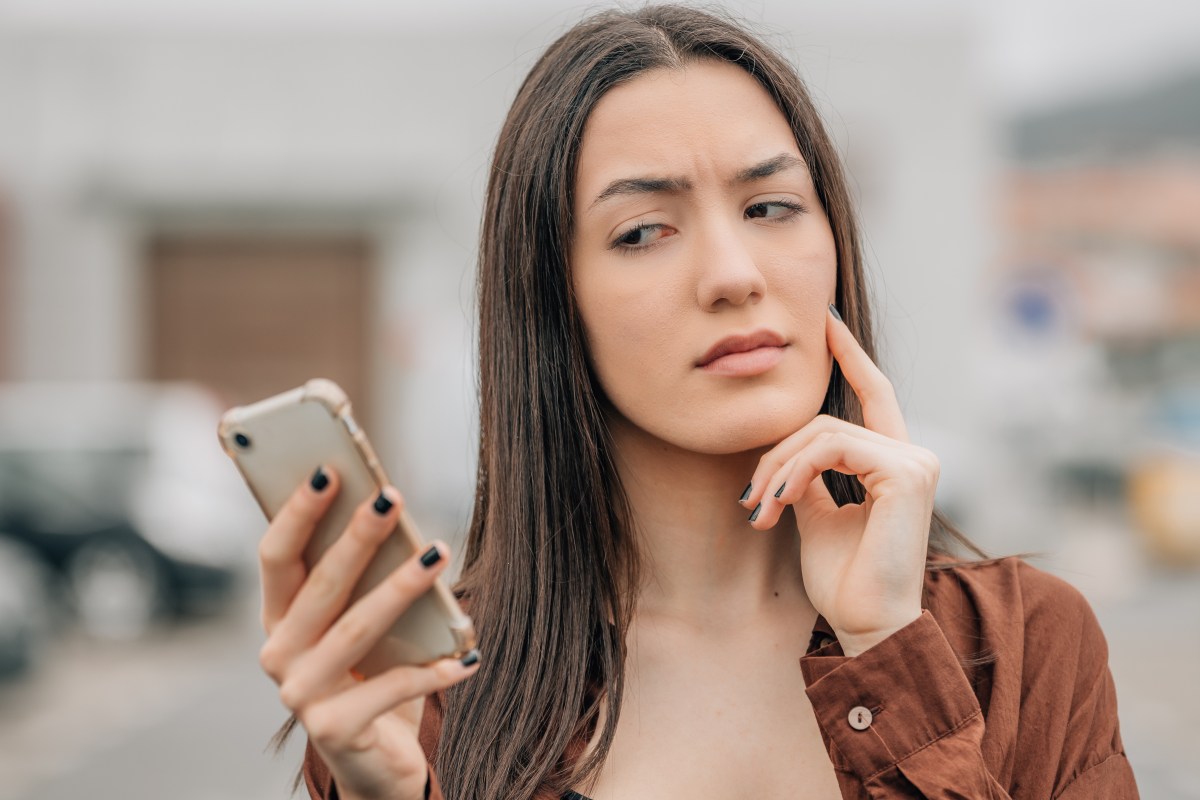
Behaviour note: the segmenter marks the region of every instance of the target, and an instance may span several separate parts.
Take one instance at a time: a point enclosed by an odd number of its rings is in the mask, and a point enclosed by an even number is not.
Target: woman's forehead
[[[791,126],[770,95],[752,76],[734,64],[707,59],[676,68],[662,68],[649,71],[611,90],[597,103],[585,127],[578,163],[576,199],[588,203],[612,181],[635,175],[663,174],[678,177],[729,179],[752,165],[784,153],[800,158]]]

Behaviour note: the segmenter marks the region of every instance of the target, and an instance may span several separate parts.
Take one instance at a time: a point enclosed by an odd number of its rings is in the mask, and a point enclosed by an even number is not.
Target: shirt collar
[[[811,653],[832,642],[837,641],[836,634],[823,615],[818,615],[815,622],[806,653]]]

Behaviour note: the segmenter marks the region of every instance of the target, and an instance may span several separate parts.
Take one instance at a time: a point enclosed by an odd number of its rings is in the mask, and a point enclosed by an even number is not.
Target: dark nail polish
[[[392,501],[386,497],[382,492],[373,504],[374,510],[380,515],[386,515],[394,505]]]
[[[780,498],[786,487],[786,482],[784,482],[774,494],[774,498]]]
[[[837,320],[842,321],[842,317],[835,306],[831,303],[828,308]]]
[[[474,665],[480,661],[480,654],[477,649],[473,649],[461,658],[460,663],[465,667],[469,667]]]
[[[752,488],[752,484],[747,484],[740,498],[739,497],[739,502],[745,502],[751,494]]]
[[[328,486],[329,480],[328,476],[324,471],[322,467],[318,466],[312,475],[310,481],[310,485],[313,490],[318,493],[322,491]]]
[[[750,522],[754,522],[758,517],[762,508],[762,504],[758,503],[754,509],[748,519]]]
[[[431,546],[420,558],[421,565],[426,568],[430,568],[441,560],[442,554],[436,546]]]

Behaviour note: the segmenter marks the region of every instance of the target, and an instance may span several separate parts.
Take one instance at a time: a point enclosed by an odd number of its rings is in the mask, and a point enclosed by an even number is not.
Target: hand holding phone
[[[341,798],[423,798],[429,767],[418,737],[426,696],[466,679],[478,669],[478,654],[474,649],[461,658],[447,657],[423,666],[399,665],[367,677],[353,669],[391,625],[431,590],[449,559],[447,546],[437,542],[407,560],[353,604],[346,603],[361,572],[396,525],[404,505],[398,493],[389,485],[378,497],[358,504],[346,529],[309,572],[301,559],[308,537],[336,501],[341,486],[337,472],[323,467],[293,494],[272,521],[259,549],[263,584],[263,622],[269,636],[259,655],[263,669],[279,685],[281,701],[294,713],[334,777]]]
[[[264,670],[279,685],[281,699],[307,730],[309,739],[332,771],[342,797],[424,797],[428,766],[418,736],[425,696],[467,678],[479,668],[472,626],[438,578],[449,560],[445,544],[421,545],[398,492],[388,484],[340,389],[327,381],[310,381],[306,386],[225,414],[219,436],[271,521],[259,547],[263,597],[263,623],[268,635],[259,657]]]
[[[379,498],[388,481],[370,443],[353,418],[346,394],[332,381],[315,379],[295,389],[245,407],[233,408],[224,415],[218,432],[223,447],[234,461],[269,520],[278,517],[295,488],[322,466],[338,474],[340,489],[308,537],[300,558],[304,569],[310,572],[348,527],[359,504]],[[417,600],[365,656],[357,671],[371,675],[398,664],[423,664],[446,656],[460,656],[475,646],[475,634],[469,618],[462,611],[449,589],[439,582]],[[404,560],[424,549],[413,521],[401,507],[392,530],[378,542],[378,549],[350,594],[350,603],[359,599],[393,572]]]

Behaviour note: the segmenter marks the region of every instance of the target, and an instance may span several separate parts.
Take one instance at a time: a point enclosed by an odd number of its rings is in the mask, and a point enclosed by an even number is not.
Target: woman
[[[298,558],[312,524],[338,487],[328,469],[298,491],[263,539],[265,667],[310,738],[304,773],[312,796],[344,798],[516,798],[803,797],[1130,798],[1137,792],[1121,746],[1102,633],[1078,592],[1016,559],[962,564],[949,556],[952,540],[968,544],[933,508],[939,462],[910,442],[892,387],[876,367],[854,217],[837,158],[800,80],[787,62],[735,25],[694,10],[668,6],[592,16],[553,44],[522,85],[499,138],[488,188],[480,255],[481,443],[477,493],[460,590],[479,628],[484,654],[357,681],[350,670],[368,646],[446,565],[448,551],[440,542],[342,615],[347,591],[394,520],[399,497],[392,489],[360,515],[307,581]]]

